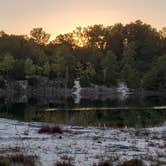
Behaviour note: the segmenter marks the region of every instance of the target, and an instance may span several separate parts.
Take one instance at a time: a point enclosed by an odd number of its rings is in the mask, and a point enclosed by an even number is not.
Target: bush
[[[63,132],[63,130],[58,126],[51,127],[49,126],[42,126],[44,127],[40,127],[42,128],[37,132],[41,134],[44,133],[52,134],[57,133],[62,134]]]
[[[119,166],[144,166],[144,164],[142,160],[136,159],[131,159],[133,160],[126,161],[122,164]]]
[[[54,166],[73,166],[71,162],[72,161],[60,161],[56,162]]]
[[[35,166],[36,161],[37,157],[35,156],[25,156],[21,154],[17,155],[11,156],[1,156],[0,159],[0,166],[5,166],[18,165],[31,166]]]
[[[106,160],[104,161],[100,161],[97,165],[95,164],[92,166],[113,166],[112,161],[110,160]]]

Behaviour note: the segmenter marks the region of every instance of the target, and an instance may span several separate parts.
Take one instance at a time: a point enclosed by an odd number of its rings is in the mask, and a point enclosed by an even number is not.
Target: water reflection
[[[98,109],[91,111],[78,111],[80,110],[75,111],[70,109],[71,108],[47,112],[46,109],[48,107],[41,107],[33,105],[34,106],[27,104],[1,104],[0,107],[0,117],[2,118],[6,118],[15,119],[23,121],[37,121],[52,122],[58,124],[79,125],[83,125],[88,126],[86,125],[97,126],[119,127],[149,127],[162,125],[166,120],[166,112],[163,108],[163,110],[158,110],[150,109],[142,110],[138,109],[132,110],[96,110]]]
[[[91,93],[91,89],[84,90],[84,88],[80,88],[79,81],[75,81],[75,85],[71,94],[71,95],[67,96],[55,94],[53,95],[47,95],[43,94],[35,93],[35,95],[30,94],[30,95],[22,93],[12,94],[10,94],[3,96],[0,95],[0,103],[5,104],[13,104],[18,103],[42,106],[45,106],[50,107],[48,106],[57,107],[91,107],[89,106],[96,107],[119,107],[126,106],[143,107],[162,106],[166,106],[166,97],[164,96],[150,95],[145,95],[135,94],[128,90],[126,86],[122,84],[120,84],[118,89],[115,90],[117,91],[111,90],[112,93],[108,92],[107,94],[107,89],[105,89],[105,92],[101,91],[100,92],[100,88],[96,88],[96,90]]]
[[[166,106],[166,97],[162,96],[144,96],[130,95],[122,100],[117,97],[102,98],[101,96],[97,99],[92,97],[87,99],[82,98],[81,100],[77,100],[78,102],[71,97],[67,98],[63,97],[57,97],[29,96],[18,94],[12,96],[0,98],[0,118],[6,118],[17,119],[23,121],[40,121],[53,122],[57,124],[87,125],[100,126],[125,127],[149,127],[156,126],[160,125],[166,121],[166,109],[158,110],[152,109],[152,107],[159,106]],[[112,110],[108,110],[100,109],[104,107],[111,108],[117,108],[121,107],[121,109]],[[95,109],[87,111],[83,110],[82,112],[79,108],[88,108],[86,107],[95,108]],[[49,112],[45,111],[49,108],[56,108],[56,111]],[[77,111],[72,109],[77,107]],[[122,109],[126,107],[130,109]]]

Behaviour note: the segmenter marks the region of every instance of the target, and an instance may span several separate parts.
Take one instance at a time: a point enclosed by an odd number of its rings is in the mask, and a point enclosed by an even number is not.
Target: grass
[[[52,126],[54,127],[46,126],[42,126],[40,130],[39,129],[38,133],[43,134],[43,133],[52,134],[56,133],[61,134],[63,133],[63,130],[58,126]]]
[[[119,166],[145,166],[142,160],[136,159],[131,159],[133,160],[126,161],[122,164]]]
[[[60,161],[56,162],[54,166],[73,166],[71,162],[72,161]]]
[[[35,166],[36,161],[37,157],[35,156],[27,156],[20,154],[16,155],[10,156],[0,156],[0,166],[5,166],[18,165],[31,166]]]
[[[112,161],[108,160],[103,161],[99,162],[97,166],[113,166]]]
[[[73,158],[66,155],[65,155],[61,157],[61,161],[57,161],[54,166],[73,166],[72,162],[74,159]]]
[[[126,161],[122,164],[117,165],[119,166],[145,166],[142,160],[136,159],[131,159],[133,160]],[[93,164],[93,166],[114,166],[114,163],[113,165],[112,160],[103,160],[101,161],[97,164]]]

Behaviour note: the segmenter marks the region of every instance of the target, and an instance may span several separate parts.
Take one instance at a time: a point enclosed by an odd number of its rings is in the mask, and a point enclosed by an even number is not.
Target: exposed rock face
[[[81,88],[82,90],[80,83],[80,81],[79,80],[75,80],[74,82],[74,86],[72,91],[73,99],[74,97],[74,102],[75,104],[79,104],[81,100]]]

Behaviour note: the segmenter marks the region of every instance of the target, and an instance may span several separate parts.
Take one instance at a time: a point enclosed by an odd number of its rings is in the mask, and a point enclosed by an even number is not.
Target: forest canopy
[[[0,33],[0,79],[2,80],[6,79],[13,80],[23,80],[31,77],[40,76],[44,76],[50,79],[64,79],[67,83],[71,87],[75,79],[79,78],[82,86],[88,86],[91,84],[103,85],[110,86],[115,85],[120,81],[126,82],[129,87],[133,88],[137,87],[154,90],[161,90],[166,89],[166,27],[158,31],[150,25],[138,20],[125,25],[119,23],[112,26],[96,25],[85,27],[77,27],[73,32],[59,35],[52,41],[50,41],[50,34],[44,31],[43,28],[35,28],[30,31],[30,36],[9,35],[2,31]]]

